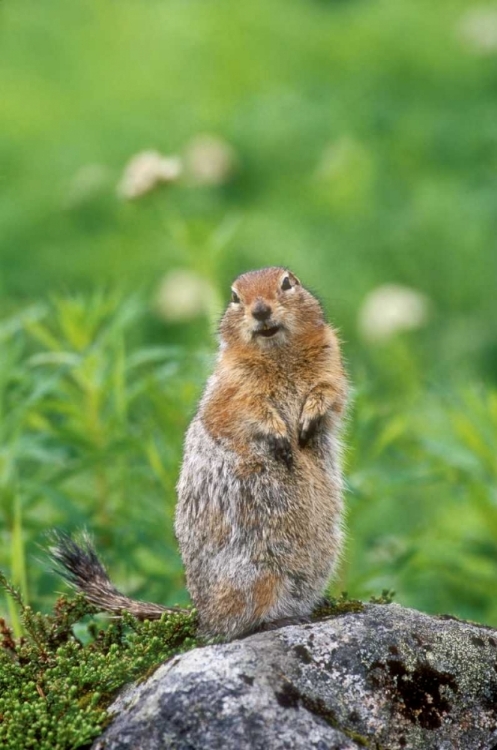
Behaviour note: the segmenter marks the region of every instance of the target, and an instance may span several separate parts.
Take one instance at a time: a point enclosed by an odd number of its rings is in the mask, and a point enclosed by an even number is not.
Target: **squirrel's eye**
[[[240,299],[236,292],[232,290],[231,300],[232,302],[237,304],[240,303]]]
[[[286,276],[282,281],[281,285],[281,289],[285,291],[291,289],[292,287],[290,280],[288,276]]]

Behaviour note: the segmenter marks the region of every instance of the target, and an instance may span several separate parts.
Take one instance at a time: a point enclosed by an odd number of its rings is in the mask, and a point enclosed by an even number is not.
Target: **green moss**
[[[365,607],[364,602],[356,599],[349,598],[347,592],[343,592],[340,596],[335,598],[329,597],[324,600],[313,612],[312,617],[313,621],[332,616],[338,616],[350,613],[358,613],[363,611]],[[392,603],[395,593],[394,591],[384,589],[380,596],[371,596],[370,603],[375,604],[388,604]]]
[[[69,750],[86,745],[99,735],[108,720],[106,710],[119,687],[149,673],[166,659],[196,646],[196,613],[193,608],[188,614],[165,614],[160,620],[140,622],[128,614],[101,630],[99,623],[92,621],[83,628],[88,643],[75,636],[74,627],[78,622],[93,615],[94,611],[80,595],[72,599],[59,598],[51,615],[44,615],[31,611],[0,572],[0,583],[18,602],[24,635],[16,640],[9,625],[0,617],[0,746],[5,750],[18,750],[22,747],[40,750]]]
[[[380,596],[371,596],[369,601],[373,604],[379,604],[381,605],[386,604],[390,604],[393,602],[395,595],[395,591],[387,589],[384,589]]]
[[[334,598],[327,598],[315,609],[312,615],[312,620],[319,620],[326,617],[344,615],[344,614],[362,612],[364,609],[364,603],[359,600],[348,598],[347,592],[343,592],[340,597]]]

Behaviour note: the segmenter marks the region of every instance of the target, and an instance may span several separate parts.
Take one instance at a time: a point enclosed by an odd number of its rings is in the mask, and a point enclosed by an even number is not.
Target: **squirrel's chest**
[[[265,409],[275,409],[290,431],[296,425],[310,388],[306,383],[296,382],[290,377],[269,378],[259,377],[254,373],[247,377],[218,383],[216,388],[211,389],[203,403],[199,414],[209,433],[214,437],[225,438],[239,436],[255,429],[258,416],[263,415]]]
[[[258,397],[262,399],[267,398],[268,402],[275,407],[285,420],[294,421],[298,420],[300,414],[308,393],[310,389],[294,383],[288,382],[282,387],[278,387],[268,390],[267,395],[262,392]],[[257,391],[254,391],[255,397],[257,398]]]
[[[302,374],[284,369],[275,376],[270,378],[259,376],[255,373],[244,385],[240,392],[247,400],[247,403],[267,403],[275,407],[284,419],[298,418],[309,393],[315,382],[315,374],[310,371],[306,373],[304,378]]]

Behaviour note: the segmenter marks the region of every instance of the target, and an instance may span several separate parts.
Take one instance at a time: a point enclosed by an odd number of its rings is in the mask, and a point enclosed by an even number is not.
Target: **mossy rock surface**
[[[353,748],[447,750],[454,748],[490,750],[497,745],[497,631],[469,623],[433,617],[395,605],[368,604],[359,611],[346,612],[320,621],[259,634],[239,641],[200,648],[173,658],[144,683],[127,689],[110,709],[114,719],[92,750],[108,750],[172,748],[179,750],[211,749],[255,750],[292,749],[349,750]]]

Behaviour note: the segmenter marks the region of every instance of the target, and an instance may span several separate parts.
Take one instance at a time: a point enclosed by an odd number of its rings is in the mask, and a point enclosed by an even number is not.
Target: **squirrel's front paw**
[[[270,436],[268,440],[270,448],[275,458],[284,462],[289,470],[293,465],[293,458],[290,441],[287,437],[275,436]]]
[[[305,447],[316,432],[318,425],[320,421],[320,417],[314,419],[306,418],[302,418],[299,424],[299,431],[298,435],[300,447]]]

